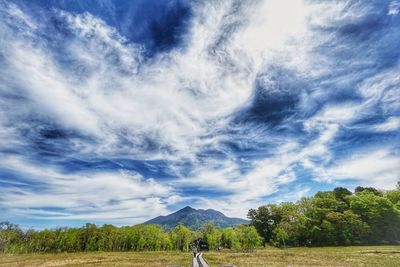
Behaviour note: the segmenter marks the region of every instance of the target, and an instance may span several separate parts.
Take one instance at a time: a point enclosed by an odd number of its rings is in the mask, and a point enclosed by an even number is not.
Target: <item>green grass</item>
[[[400,267],[400,246],[360,246],[358,247],[334,247],[312,248],[298,248],[282,249],[270,248],[257,250],[253,252],[234,252],[230,251],[210,252],[205,252],[205,259],[209,262],[211,266],[217,266],[223,264],[233,264],[239,267],[284,266],[383,266]],[[168,265],[179,265],[190,266],[191,253],[173,252],[93,252],[91,253],[76,253],[42,254],[6,255],[0,255],[0,266],[101,266],[119,266],[164,267]]]

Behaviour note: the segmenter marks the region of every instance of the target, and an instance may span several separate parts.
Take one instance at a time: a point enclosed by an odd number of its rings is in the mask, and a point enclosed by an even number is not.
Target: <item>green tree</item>
[[[189,251],[189,250],[193,235],[194,235],[190,229],[182,225],[178,225],[171,231],[170,232],[170,238],[174,249],[184,251]]]
[[[391,190],[386,192],[385,197],[389,199],[399,210],[400,206],[400,189],[396,189],[398,190]]]
[[[259,234],[263,239],[263,245],[269,242],[273,235],[273,232],[275,228],[279,223],[281,219],[281,215],[280,211],[279,206],[273,204],[269,204],[259,207],[257,210],[253,209],[249,210],[247,216],[251,221],[251,225],[255,227]]]
[[[368,235],[370,229],[368,225],[360,219],[360,217],[351,211],[347,210],[342,213],[340,212],[329,212],[326,217],[321,226],[323,238],[325,244],[334,245],[345,245],[358,244],[362,242],[364,238]]]
[[[8,253],[8,252],[13,253],[15,253],[24,252],[25,248],[23,246],[24,235],[22,230],[20,229],[18,225],[6,221],[4,222],[0,222],[0,251]]]
[[[275,229],[273,233],[272,242],[280,246],[284,246],[289,245],[291,246],[308,245],[309,241],[308,230],[309,219],[304,214],[304,208],[301,204],[285,203],[281,203],[280,207],[281,219],[279,223]],[[284,239],[285,235],[282,233],[285,232],[288,236],[288,238]],[[284,241],[284,243],[281,242]]]
[[[136,249],[140,251],[152,251],[167,250],[171,248],[172,246],[171,242],[167,234],[163,230],[160,226],[156,225],[141,225],[137,227],[139,231]]]
[[[229,227],[222,230],[221,242],[221,246],[231,249],[238,249],[242,246],[241,245],[238,238],[237,231],[230,227]]]
[[[387,198],[378,195],[368,190],[364,190],[351,199],[350,207],[353,212],[361,217],[361,219],[369,225],[371,229],[371,234],[369,237],[369,241],[375,243],[398,242],[400,239],[400,212],[397,210],[395,205]]]
[[[207,224],[203,227],[202,231],[203,235],[203,240],[208,244],[208,248],[211,250],[215,250],[216,249],[220,246],[221,242],[222,231],[214,226],[213,224]]]
[[[280,223],[274,230],[274,235],[272,239],[272,244],[273,244],[278,247],[285,247],[288,240],[289,240],[289,236],[286,230],[285,229],[288,225],[287,221],[283,223]]]
[[[333,190],[333,194],[334,193],[336,200],[337,200],[346,204],[345,207],[345,209],[348,209],[350,200],[351,195],[352,197],[352,192],[345,188],[342,187],[338,187]]]
[[[242,248],[246,250],[252,250],[261,244],[262,239],[259,235],[255,227],[253,226],[241,225],[237,227],[237,236]]]
[[[355,192],[356,194],[359,193],[366,191],[371,193],[377,196],[383,196],[382,192],[379,190],[373,187],[363,187],[359,186],[355,188]]]

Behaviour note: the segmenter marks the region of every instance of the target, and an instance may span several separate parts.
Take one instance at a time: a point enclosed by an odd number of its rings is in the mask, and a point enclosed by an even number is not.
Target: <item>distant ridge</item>
[[[166,216],[159,216],[148,221],[144,222],[144,224],[156,224],[161,226],[166,229],[170,229],[180,224],[189,227],[193,229],[197,229],[201,228],[204,224],[211,223],[222,228],[243,224],[247,224],[250,222],[244,219],[227,217],[222,213],[218,211],[211,209],[204,210],[202,209],[195,209],[189,206],[187,206],[182,209],[170,214]]]

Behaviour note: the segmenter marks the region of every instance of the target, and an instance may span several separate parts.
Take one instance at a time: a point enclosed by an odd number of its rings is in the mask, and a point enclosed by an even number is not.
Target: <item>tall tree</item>
[[[352,198],[350,205],[351,208],[354,213],[359,215],[371,228],[371,234],[369,238],[371,242],[375,243],[386,242],[394,242],[400,240],[400,211],[396,209],[395,205],[387,198],[375,194],[368,190],[364,190]]]
[[[251,209],[248,213],[247,217],[251,220],[251,225],[255,227],[259,234],[263,239],[263,245],[269,242],[273,235],[273,231],[279,223],[281,219],[281,215],[280,210],[278,205],[272,204],[261,206],[257,209]]]

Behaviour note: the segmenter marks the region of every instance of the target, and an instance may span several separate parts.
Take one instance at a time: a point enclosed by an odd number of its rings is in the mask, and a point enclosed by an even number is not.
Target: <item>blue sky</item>
[[[9,220],[26,227],[79,226],[86,222],[130,225],[190,205],[197,208],[214,208],[230,216],[245,217],[248,209],[269,202],[294,201],[319,191],[345,186],[351,189],[358,185],[392,189],[400,177],[400,1],[332,1],[290,0],[238,1],[137,0],[59,1],[54,0],[12,1],[0,0],[0,220]]]

